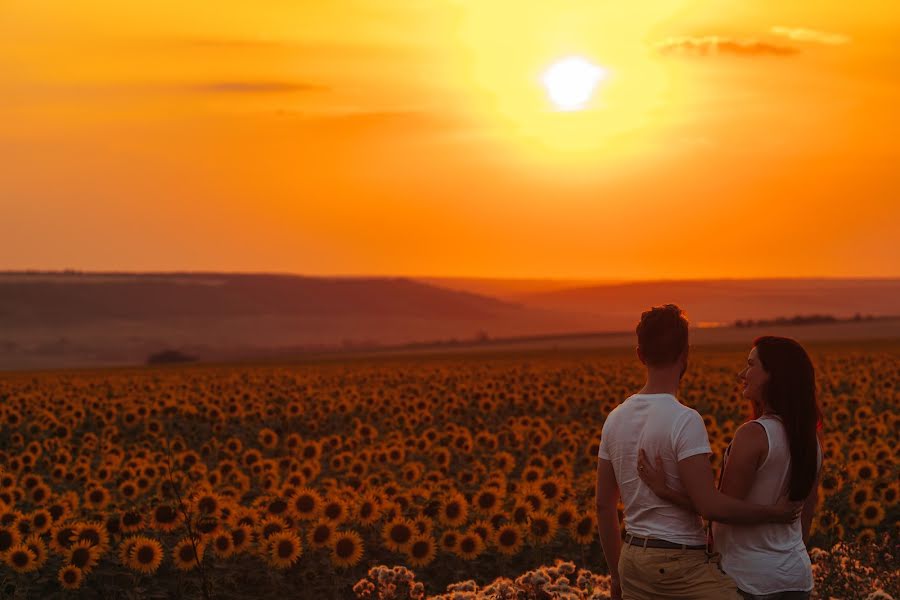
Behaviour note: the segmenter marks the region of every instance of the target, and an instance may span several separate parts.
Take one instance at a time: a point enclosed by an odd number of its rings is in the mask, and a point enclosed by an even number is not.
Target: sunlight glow
[[[583,57],[569,57],[553,64],[546,72],[543,77],[543,82],[552,101],[557,107],[563,110],[578,110],[584,107],[593,94],[597,84],[607,77],[607,70],[591,63]]]

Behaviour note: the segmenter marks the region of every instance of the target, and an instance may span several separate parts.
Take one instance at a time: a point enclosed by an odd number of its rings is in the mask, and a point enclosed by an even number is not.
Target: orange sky
[[[900,120],[896,117],[900,96],[900,4],[880,0],[796,2],[777,0],[590,1],[434,0],[224,1],[2,0],[0,24],[0,269],[205,270],[346,274],[637,279],[780,276],[900,276]],[[584,110],[556,111],[539,80],[555,59],[581,55],[610,72]]]

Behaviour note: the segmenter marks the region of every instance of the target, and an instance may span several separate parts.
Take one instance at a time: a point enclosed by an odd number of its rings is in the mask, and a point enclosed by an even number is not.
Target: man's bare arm
[[[598,524],[598,532],[602,549],[609,569],[614,593],[612,599],[621,598],[620,583],[618,569],[618,565],[621,548],[621,538],[617,507],[620,497],[620,493],[614,470],[610,461],[603,459],[598,459],[596,491],[596,509]]]
[[[791,523],[799,517],[802,506],[801,502],[790,502],[785,499],[774,505],[761,505],[747,502],[726,496],[715,488],[713,473],[707,454],[697,454],[677,462],[681,482],[697,511],[704,518],[719,522],[734,524],[755,524],[769,522]]]

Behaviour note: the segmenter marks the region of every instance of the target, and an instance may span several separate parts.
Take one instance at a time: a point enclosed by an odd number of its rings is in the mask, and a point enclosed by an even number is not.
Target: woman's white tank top
[[[713,537],[715,548],[722,556],[721,567],[732,578],[741,590],[756,595],[760,595],[791,591],[809,591],[814,587],[810,559],[802,537],[802,527],[799,519],[790,524],[732,525],[713,523]],[[764,415],[754,421],[764,427],[768,440],[768,455],[758,470],[746,501],[766,505],[774,504],[788,492],[791,457],[786,432],[780,418],[774,415]],[[817,468],[821,465],[822,453],[818,447]]]

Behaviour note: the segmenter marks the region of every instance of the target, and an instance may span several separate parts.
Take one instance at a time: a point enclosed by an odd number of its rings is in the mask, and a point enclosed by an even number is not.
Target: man
[[[688,322],[682,310],[672,303],[644,312],[636,329],[638,340],[637,355],[647,370],[646,385],[611,412],[604,423],[598,455],[596,502],[600,541],[611,575],[614,600],[704,599],[741,600],[736,584],[719,569],[718,555],[709,552],[701,516],[711,520],[730,523],[790,522],[797,518],[802,504],[783,501],[773,506],[756,505],[728,497],[715,490],[710,460],[711,450],[703,421],[698,412],[681,404],[676,397],[680,381],[688,365]],[[700,515],[657,496],[641,480],[637,472],[639,448],[649,456],[661,455],[669,487],[687,493]],[[624,546],[620,534],[617,506],[620,496],[623,502],[626,531]]]

